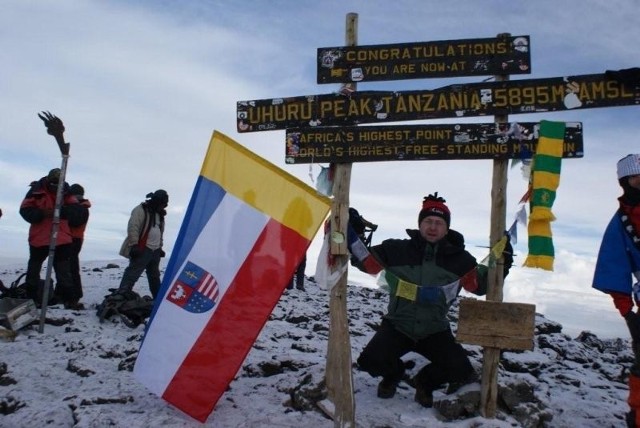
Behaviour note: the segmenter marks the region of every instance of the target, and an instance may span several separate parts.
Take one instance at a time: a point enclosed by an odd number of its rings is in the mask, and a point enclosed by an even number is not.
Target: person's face
[[[48,180],[47,185],[47,187],[49,191],[54,193],[57,192],[58,182],[59,181]]]
[[[419,226],[419,230],[421,235],[426,241],[431,243],[435,243],[442,239],[447,233],[448,229],[447,225],[444,219],[436,216],[427,216],[420,222]]]
[[[631,187],[635,188],[640,190],[640,175],[633,175],[628,177],[628,182]]]

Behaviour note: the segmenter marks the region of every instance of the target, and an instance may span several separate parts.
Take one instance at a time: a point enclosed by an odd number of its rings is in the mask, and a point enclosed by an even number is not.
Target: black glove
[[[624,317],[630,332],[633,342],[640,345],[640,316],[635,312],[631,309]]]
[[[503,272],[503,278],[508,275],[509,271],[513,264],[513,249],[512,245],[510,241],[510,237],[509,233],[505,231],[505,236],[507,236],[507,242],[503,251],[502,256],[504,261]]]
[[[138,257],[142,254],[142,249],[137,245],[135,245],[130,247],[129,256],[132,259],[134,259]]]
[[[20,208],[19,212],[22,218],[26,221],[31,224],[37,224],[43,221],[45,217],[45,211],[42,209],[34,207],[23,207],[25,208]]]
[[[166,252],[165,254],[164,250],[160,249],[160,252],[159,253],[161,258],[166,256]]]

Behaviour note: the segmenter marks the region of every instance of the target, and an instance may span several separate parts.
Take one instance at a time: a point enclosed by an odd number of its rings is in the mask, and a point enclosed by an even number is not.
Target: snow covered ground
[[[0,427],[199,427],[333,427],[333,423],[318,409],[317,402],[326,399],[323,383],[328,332],[328,295],[312,281],[307,280],[306,291],[286,290],[241,368],[206,423],[202,425],[149,392],[134,379],[131,372],[144,329],[143,325],[132,329],[116,318],[100,323],[95,309],[109,289],[117,286],[126,263],[120,260],[83,263],[83,271],[86,311],[69,311],[58,305],[48,308],[44,333],[39,333],[37,324],[20,330],[14,340],[0,339]],[[394,398],[383,400],[376,397],[377,380],[358,370],[353,369],[357,426],[362,427],[509,427],[530,426],[603,428],[624,426],[623,416],[626,411],[626,377],[632,358],[627,339],[602,340],[588,333],[572,338],[562,333],[560,325],[538,314],[534,351],[502,353],[498,382],[501,390],[497,418],[485,419],[472,412],[455,421],[444,421],[440,410],[423,408],[413,401],[413,389],[403,382]],[[387,295],[371,288],[349,286],[348,304],[352,354],[354,362],[371,336],[386,307]],[[478,395],[480,383],[464,386],[452,396],[438,390],[434,396],[437,403],[471,400]],[[22,265],[0,266],[0,279],[8,286],[24,269]],[[479,373],[482,365],[482,348],[464,345]],[[409,354],[404,360],[416,362],[413,374],[426,362],[419,355]],[[136,286],[138,293],[148,294],[147,281],[143,277]],[[454,307],[451,315],[454,327],[458,312]]]

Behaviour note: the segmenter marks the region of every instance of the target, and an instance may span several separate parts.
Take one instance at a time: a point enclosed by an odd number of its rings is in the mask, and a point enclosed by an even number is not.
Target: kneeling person
[[[378,398],[393,398],[406,369],[401,357],[410,352],[415,352],[430,360],[413,379],[416,390],[414,399],[424,407],[433,407],[433,391],[448,383],[450,387],[467,383],[477,378],[476,374],[462,346],[455,341],[447,317],[448,309],[462,288],[478,295],[486,294],[488,268],[477,263],[475,258],[465,249],[463,236],[458,232],[449,228],[451,216],[445,200],[435,194],[425,198],[418,219],[419,230],[407,230],[410,239],[388,239],[370,249],[373,255],[385,271],[385,277],[389,285],[390,297],[387,314],[383,316],[381,326],[362,352],[357,361],[359,367],[374,377],[381,376],[382,380],[378,387]],[[505,276],[512,263],[511,247],[509,243],[505,251]]]

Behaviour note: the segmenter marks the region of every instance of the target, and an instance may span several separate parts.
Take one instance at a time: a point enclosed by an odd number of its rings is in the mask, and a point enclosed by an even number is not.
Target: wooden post
[[[330,324],[327,355],[326,380],[328,395],[334,406],[333,416],[334,422],[334,427],[355,427],[355,402],[353,394],[353,385],[351,348],[348,325],[347,304],[347,270],[349,259],[349,255],[347,247],[347,232],[350,180],[352,163],[338,163],[331,165],[334,169],[333,198],[331,216],[331,226],[332,234],[330,238],[331,246],[330,251],[334,258],[334,265],[331,271],[343,271],[338,282],[332,289],[330,295]],[[346,29],[345,40],[347,46],[357,46],[357,23],[358,15],[350,12],[346,17]]]
[[[491,196],[491,210],[490,243],[491,248],[501,239],[506,229],[506,197],[508,160],[494,160]],[[497,404],[497,373],[500,354],[500,349],[493,347],[485,347],[483,359],[481,393],[480,411],[483,416],[489,418],[495,418]],[[486,300],[490,301],[503,302],[503,271],[504,259],[500,256],[494,266],[489,268],[488,279],[488,288]],[[508,115],[495,115],[495,123],[508,123]],[[508,75],[496,75],[494,80],[499,81],[510,80]],[[509,37],[510,33],[502,33],[496,37]]]

